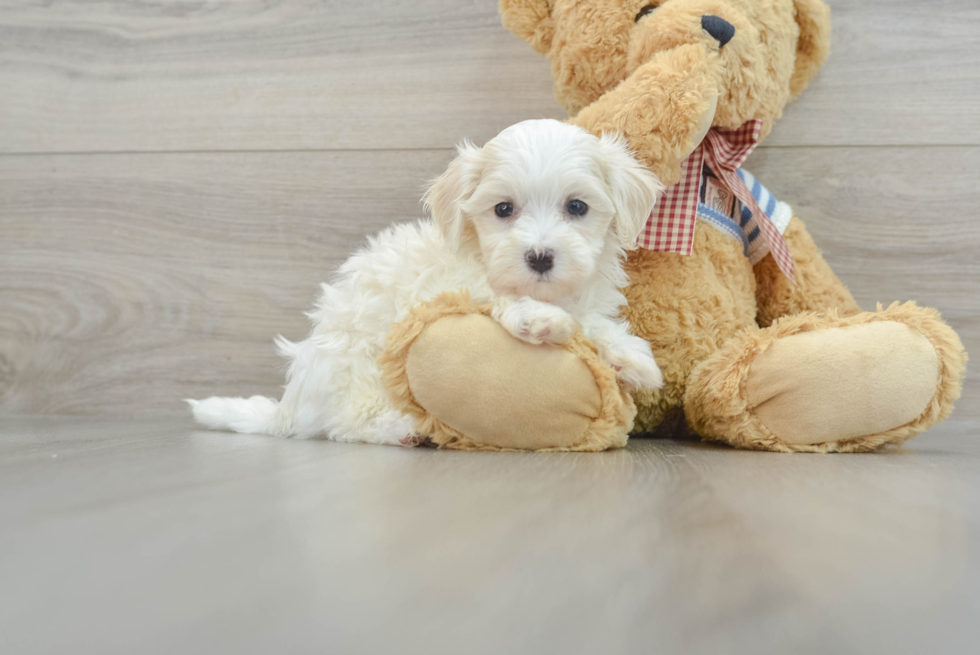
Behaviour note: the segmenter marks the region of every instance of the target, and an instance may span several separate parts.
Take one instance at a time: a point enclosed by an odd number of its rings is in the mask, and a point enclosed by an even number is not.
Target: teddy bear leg
[[[380,359],[385,387],[394,406],[417,420],[417,432],[441,448],[469,450],[517,450],[596,451],[625,446],[636,411],[631,396],[617,380],[615,371],[599,358],[595,347],[580,333],[561,346],[548,344],[532,345],[514,337],[490,316],[490,306],[476,304],[464,293],[442,295],[413,309],[408,317],[391,328],[387,347]]]
[[[739,243],[712,227],[695,231],[693,253],[690,257],[641,249],[629,252],[626,267],[632,283],[623,291],[628,301],[622,312],[634,333],[649,342],[663,375],[663,388],[634,391],[633,396],[637,406],[634,433],[657,437],[689,438],[683,409],[686,385],[693,369],[701,362],[709,358],[739,333],[756,327],[755,283],[752,268]]]
[[[685,395],[685,410],[690,426],[705,439],[723,441],[738,447],[778,451],[835,452],[865,452],[886,444],[899,444],[947,417],[960,394],[966,359],[961,341],[935,310],[897,303],[888,308],[841,318],[835,313],[806,313],[782,319],[770,327],[738,334],[692,372]]]

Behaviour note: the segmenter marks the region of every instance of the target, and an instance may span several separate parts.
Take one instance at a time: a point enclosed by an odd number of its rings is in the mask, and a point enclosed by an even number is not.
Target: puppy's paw
[[[417,432],[415,432],[408,436],[400,439],[399,441],[400,445],[408,448],[423,447],[434,447],[435,445],[429,436],[423,435]]]
[[[529,299],[523,299],[510,305],[501,313],[498,320],[514,337],[535,345],[544,343],[559,344],[569,341],[579,328],[573,317],[560,307]]]
[[[631,336],[626,340],[618,341],[599,349],[599,356],[617,371],[617,377],[634,389],[660,389],[664,384],[662,373],[653,356],[648,343],[639,337]]]
[[[558,307],[548,306],[549,310],[541,310],[530,313],[522,317],[519,326],[519,334],[514,335],[530,344],[539,344],[543,343],[560,344],[565,343],[570,340],[577,330],[577,325],[574,319],[566,312]]]

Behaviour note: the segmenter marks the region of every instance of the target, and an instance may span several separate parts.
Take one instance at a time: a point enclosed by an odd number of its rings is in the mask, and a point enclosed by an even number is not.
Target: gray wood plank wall
[[[418,190],[447,164],[453,143],[466,136],[482,142],[510,123],[533,117],[564,117],[552,95],[548,63],[501,27],[492,0],[400,0],[384,4],[355,2],[65,2],[45,4],[0,0],[0,413],[143,414],[185,411],[179,399],[219,393],[276,394],[282,369],[270,342],[275,333],[301,338],[317,287],[367,234],[391,222],[419,217]],[[940,308],[973,352],[980,351],[980,113],[980,5],[974,0],[834,0],[834,54],[813,85],[786,115],[747,166],[805,219],[830,261],[864,306],[911,299]],[[980,417],[980,374],[971,373],[958,415]]]

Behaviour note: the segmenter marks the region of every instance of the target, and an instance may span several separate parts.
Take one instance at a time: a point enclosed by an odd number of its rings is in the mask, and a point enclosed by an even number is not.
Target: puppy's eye
[[[508,202],[500,202],[495,207],[495,213],[498,217],[502,218],[506,218],[510,217],[513,213],[514,208],[512,203]]]
[[[658,6],[654,4],[648,4],[641,9],[635,19],[635,23],[646,16],[651,14],[655,12]]]
[[[580,217],[585,215],[588,211],[588,205],[584,202],[577,199],[573,199],[568,202],[566,206],[566,210],[571,216]]]

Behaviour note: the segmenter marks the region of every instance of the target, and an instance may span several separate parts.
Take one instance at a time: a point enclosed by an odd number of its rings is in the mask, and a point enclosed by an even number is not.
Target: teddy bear
[[[502,24],[551,61],[555,94],[574,124],[596,134],[612,132],[624,135],[636,155],[670,188],[657,204],[636,249],[628,253],[625,315],[635,333],[648,341],[665,377],[663,389],[626,390],[581,334],[570,344],[535,346],[517,343],[462,293],[433,299],[394,327],[382,361],[390,394],[419,421],[419,431],[446,448],[536,450],[597,450],[625,445],[627,432],[678,436],[690,434],[742,448],[774,451],[859,452],[900,443],[949,416],[961,390],[967,358],[960,339],[935,310],[907,302],[864,312],[827,264],[799,216],[740,166],[754,147],[768,135],[788,102],[800,95],[826,59],[830,44],[830,9],[819,0],[499,0]]]

